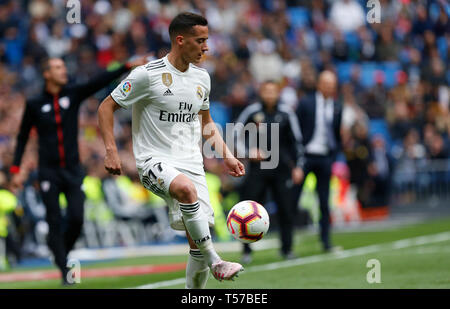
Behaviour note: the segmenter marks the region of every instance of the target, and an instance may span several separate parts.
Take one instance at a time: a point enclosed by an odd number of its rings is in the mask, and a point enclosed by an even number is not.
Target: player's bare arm
[[[111,96],[107,96],[104,100],[99,107],[98,112],[98,121],[100,130],[104,143],[106,152],[104,162],[105,169],[111,174],[116,175],[121,175],[121,163],[116,144],[113,131],[114,125],[114,112],[121,107],[113,100]]]
[[[229,174],[235,177],[240,177],[245,175],[245,169],[243,164],[237,159],[236,159],[227,146],[220,134],[210,114],[210,110],[202,110],[198,113],[201,118],[202,131],[202,135],[206,141],[210,143],[219,154],[224,158],[224,162],[228,169]]]

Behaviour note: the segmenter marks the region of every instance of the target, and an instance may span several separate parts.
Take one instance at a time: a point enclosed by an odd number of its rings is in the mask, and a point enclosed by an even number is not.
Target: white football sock
[[[186,269],[186,289],[204,289],[206,285],[209,275],[209,267],[199,249],[191,249],[190,252]]]
[[[205,216],[203,212],[200,210],[200,206],[198,201],[191,204],[179,203],[180,208],[185,226],[190,236],[200,250],[204,257],[208,265],[209,266],[221,260],[217,254],[213,246],[210,233],[208,221]]]

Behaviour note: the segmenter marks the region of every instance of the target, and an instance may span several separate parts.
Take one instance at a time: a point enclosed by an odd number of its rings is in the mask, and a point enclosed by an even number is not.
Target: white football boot
[[[238,273],[244,270],[243,266],[241,264],[232,262],[224,261],[220,261],[211,265],[211,271],[215,279],[219,281],[226,280],[234,280],[235,277],[238,277]]]

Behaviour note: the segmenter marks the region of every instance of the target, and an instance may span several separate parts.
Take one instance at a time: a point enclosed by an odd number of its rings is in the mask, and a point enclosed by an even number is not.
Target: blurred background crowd
[[[64,0],[0,0],[0,169],[7,171],[12,162],[15,142],[26,98],[41,92],[43,85],[38,63],[46,56],[64,58],[73,82],[83,82],[103,69],[111,69],[130,58],[151,53],[158,58],[164,56],[170,48],[167,26],[175,15],[183,11],[200,12],[209,22],[209,51],[202,64],[211,75],[211,113],[215,121],[224,128],[226,122],[232,122],[247,105],[255,101],[259,82],[268,79],[280,81],[282,87],[281,102],[294,109],[303,96],[314,91],[318,73],[325,69],[336,72],[339,82],[339,98],[344,106],[342,130],[343,148],[340,161],[345,162],[344,174],[358,189],[358,198],[363,205],[386,205],[389,183],[400,188],[404,184],[418,181],[416,169],[436,162],[440,177],[448,184],[450,119],[449,108],[450,95],[448,86],[450,78],[448,62],[450,35],[449,17],[450,7],[447,1],[393,0],[380,0],[380,23],[368,23],[366,17],[369,10],[366,0],[148,0],[81,0],[81,24],[69,24],[66,19],[69,10]],[[115,85],[86,100],[81,110],[79,143],[81,159],[89,175],[101,178],[106,177],[103,167],[103,144],[97,128],[96,112],[99,104]],[[116,136],[126,175],[136,182],[136,169],[131,147],[131,114],[122,110],[117,116]],[[204,166],[222,182],[217,191],[223,198],[237,186],[224,173],[219,160],[207,159]],[[36,137],[31,137],[21,167],[28,169],[32,176],[37,164]],[[434,180],[420,178],[423,186]]]

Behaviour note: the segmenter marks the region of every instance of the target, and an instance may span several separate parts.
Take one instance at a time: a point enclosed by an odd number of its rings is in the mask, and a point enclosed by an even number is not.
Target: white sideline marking
[[[181,284],[185,284],[185,278],[177,278],[179,279],[175,279],[166,281],[156,282],[156,283],[139,286],[131,289],[152,289],[170,286]]]
[[[346,250],[334,253],[323,254],[300,258],[292,260],[277,262],[261,265],[246,268],[245,272],[241,274],[252,272],[273,270],[296,266],[331,260],[357,256],[387,250],[392,250],[428,244],[450,240],[450,231],[436,234],[405,239],[382,244],[372,245]],[[157,282],[136,287],[133,289],[153,289],[181,284],[185,284],[185,278],[180,278],[176,279]]]
[[[94,261],[106,259],[112,259],[129,258],[153,256],[178,255],[186,254],[189,250],[189,246],[187,242],[182,244],[158,245],[152,245],[122,248],[124,247],[93,249],[84,248],[75,250],[70,253],[69,258],[72,258],[85,261]],[[218,252],[235,252],[241,250],[242,246],[238,241],[229,241],[227,242],[219,242],[214,244],[214,246]],[[268,239],[264,239],[255,243],[253,247],[256,251],[269,249],[277,247],[279,242],[278,238],[270,238]]]

